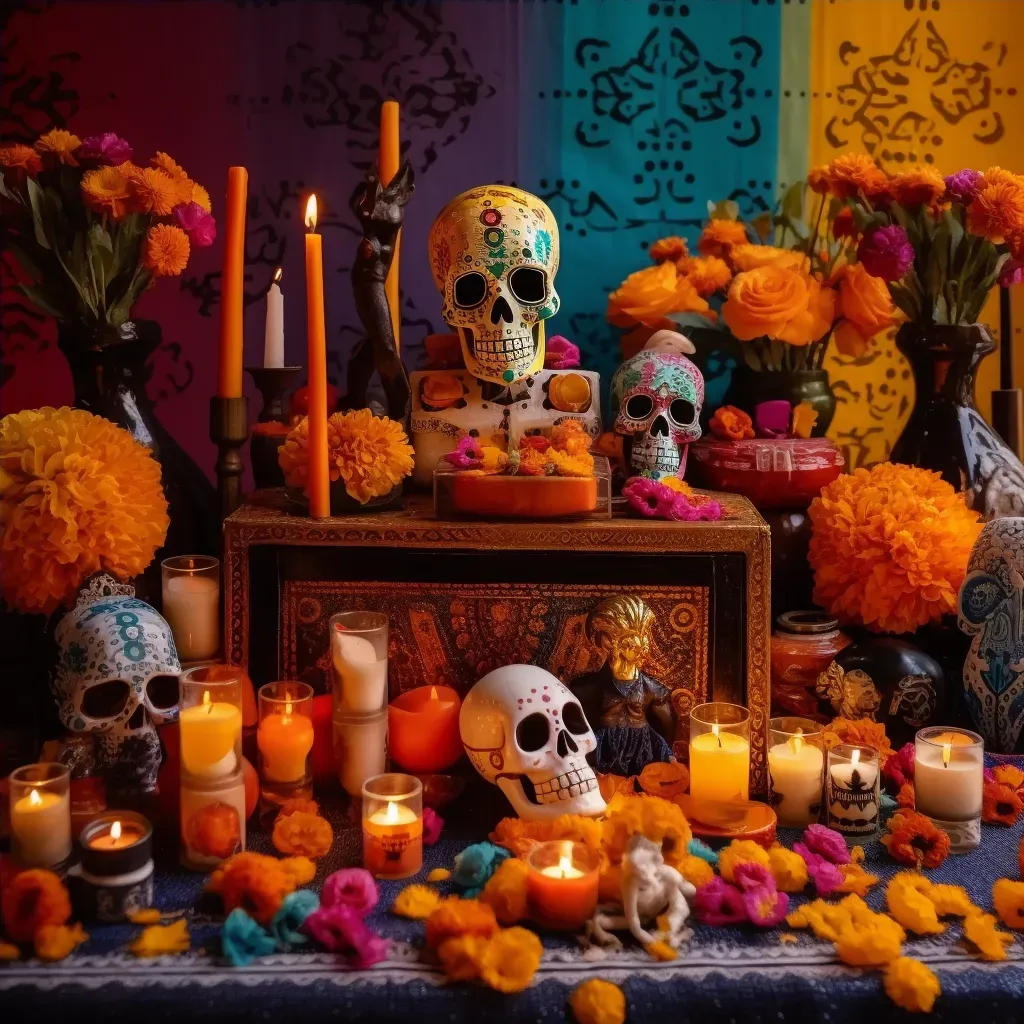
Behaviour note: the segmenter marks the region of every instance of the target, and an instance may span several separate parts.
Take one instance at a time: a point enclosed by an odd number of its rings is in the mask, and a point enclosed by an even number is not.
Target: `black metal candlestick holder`
[[[215,468],[217,477],[221,520],[226,518],[242,504],[242,475],[244,471],[241,449],[248,437],[248,401],[246,397],[228,398],[214,396],[210,401],[210,438],[218,446],[218,456]]]
[[[278,463],[278,450],[286,438],[289,427],[289,418],[284,401],[285,395],[293,387],[303,368],[297,366],[279,367],[251,366],[246,368],[261,394],[263,405],[252,433],[250,449],[254,480],[256,488],[277,487],[285,485],[283,475]]]

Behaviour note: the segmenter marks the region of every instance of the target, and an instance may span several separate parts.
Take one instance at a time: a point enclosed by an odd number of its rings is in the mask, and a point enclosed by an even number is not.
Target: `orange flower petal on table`
[[[963,931],[964,938],[975,947],[985,961],[1001,961],[1006,959],[1006,948],[1014,943],[1014,935],[998,930],[996,916],[981,912],[968,915],[964,920]]]
[[[780,891],[791,893],[801,892],[805,887],[809,878],[806,861],[799,854],[780,845],[775,845],[768,851],[769,861],[769,869]]]
[[[440,896],[436,891],[424,885],[414,884],[406,886],[397,896],[392,906],[392,912],[397,915],[416,920],[425,919],[436,909],[440,902]]]
[[[19,959],[21,954],[20,948],[16,945],[0,940],[0,962],[9,961],[14,961]]]
[[[165,955],[180,954],[189,950],[191,942],[186,918],[181,918],[167,926],[153,925],[146,927],[128,948],[131,953],[137,957],[145,958]]]
[[[646,952],[656,961],[667,962],[678,959],[678,952],[666,942],[662,940],[656,940],[644,947]]]
[[[1010,827],[1014,825],[1019,817],[1024,806],[1019,796],[1010,786],[997,782],[986,782],[983,787],[983,800],[982,819],[985,823],[1003,825]]]
[[[750,240],[745,226],[742,222],[724,219],[712,219],[705,226],[698,241],[698,251],[704,255],[728,259],[729,254],[734,246],[745,244]]]
[[[883,986],[886,993],[895,1004],[908,1012],[931,1013],[936,1000],[941,993],[941,987],[937,975],[922,962],[908,957],[899,957],[885,968]]]
[[[446,938],[437,948],[437,954],[446,975],[451,981],[473,981],[480,977],[483,954],[488,942],[488,938],[475,934],[463,934]]]
[[[437,949],[446,939],[458,936],[473,935],[489,939],[498,929],[497,919],[492,907],[477,900],[451,896],[442,899],[437,907],[427,919],[426,932],[426,943],[428,948]]]
[[[162,917],[161,911],[156,908],[144,908],[129,912],[126,916],[128,921],[133,924],[144,925],[155,924],[159,923]]]
[[[972,902],[964,887],[951,884],[932,883],[928,891],[928,895],[934,906],[939,917],[950,916],[959,916],[964,917],[979,910]]]
[[[89,936],[84,930],[81,924],[77,923],[73,925],[48,925],[39,929],[34,937],[34,947],[36,955],[42,960],[53,961],[63,960],[79,945],[89,940]]]
[[[2,896],[2,918],[7,935],[17,943],[30,943],[42,927],[63,925],[71,915],[71,903],[67,890],[60,878],[54,872],[42,869],[32,869],[18,873],[4,889]]]
[[[81,145],[81,139],[70,132],[62,129],[54,128],[40,137],[35,144],[36,151],[42,155],[51,154],[62,164],[69,166],[79,166],[73,154]]]
[[[568,1000],[569,1006],[576,1024],[623,1024],[626,1018],[627,1008],[625,996],[621,989],[614,984],[599,978],[592,978],[579,984],[571,993]]]
[[[320,857],[328,852],[333,842],[333,830],[329,822],[323,817],[305,812],[295,812],[284,816],[279,815],[274,822],[272,841],[275,849],[284,854],[306,856],[312,858]]]
[[[543,949],[540,940],[534,932],[519,926],[500,930],[488,940],[481,954],[480,969],[480,979],[491,988],[507,994],[521,991],[529,985],[541,961]]]
[[[872,887],[880,881],[879,877],[866,871],[858,864],[852,862],[844,865],[839,865],[839,869],[844,878],[843,882],[836,888],[835,892],[846,893],[853,893],[861,897],[866,896]]]
[[[899,872],[889,882],[886,889],[886,899],[889,910],[894,919],[907,930],[921,935],[940,934],[945,931],[945,925],[940,922],[937,910],[930,897],[931,882],[922,875],[912,872]]]
[[[142,265],[156,277],[176,276],[182,273],[188,262],[190,251],[190,244],[187,234],[175,225],[155,224],[149,230],[143,243]]]
[[[994,908],[1003,924],[1015,930],[1024,930],[1024,882],[1003,878],[994,883],[992,891],[992,899]]]

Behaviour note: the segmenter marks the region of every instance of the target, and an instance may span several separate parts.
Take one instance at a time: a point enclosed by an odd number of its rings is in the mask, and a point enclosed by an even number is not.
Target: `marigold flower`
[[[913,810],[916,805],[916,796],[914,782],[907,782],[902,785],[899,790],[896,797],[897,805],[901,808]]]
[[[190,938],[186,918],[181,918],[166,926],[152,925],[146,927],[128,948],[131,953],[137,957],[150,957],[187,952],[190,947]]]
[[[196,203],[208,212],[212,212],[212,205],[208,191],[202,186],[193,182],[191,192],[187,201]]]
[[[985,782],[983,786],[983,801],[982,820],[989,824],[1000,824],[1009,827],[1014,825],[1024,808],[1024,804],[1015,791],[1005,784],[997,782]]]
[[[80,186],[85,204],[97,212],[111,217],[115,220],[120,220],[127,214],[130,195],[129,180],[115,167],[106,166],[87,171],[83,176]]]
[[[602,847],[603,824],[595,819],[578,815],[562,815],[552,821],[528,821],[518,818],[506,818],[499,821],[489,838],[495,843],[505,847],[517,856],[521,856],[534,848],[538,843],[557,839],[581,843],[599,852]]]
[[[157,216],[168,216],[181,199],[181,186],[167,174],[154,168],[142,168],[139,174],[129,181],[130,204],[135,211],[147,213]]]
[[[427,917],[426,942],[428,948],[436,949],[446,938],[469,934],[490,938],[498,929],[496,916],[492,907],[474,899],[461,899],[455,896],[442,898],[437,908]]]
[[[36,151],[40,154],[50,154],[62,164],[69,166],[78,166],[78,162],[74,157],[74,153],[81,145],[81,139],[70,132],[62,129],[54,128],[40,137],[35,144]]]
[[[674,262],[688,255],[689,250],[685,239],[679,236],[669,236],[654,242],[649,249],[649,254],[653,262],[660,263],[669,260]]]
[[[150,161],[153,167],[163,172],[173,178],[183,178],[187,179],[188,175],[184,168],[165,152],[158,151]]]
[[[886,191],[888,187],[888,178],[868,155],[856,153],[840,155],[824,168],[811,173],[818,187],[812,186],[817,192],[821,184],[820,172],[827,180],[829,193],[839,199],[851,198],[860,194],[867,197]]]
[[[33,147],[21,144],[12,144],[10,145],[0,146],[0,166],[20,172],[24,175],[36,175],[42,170],[42,159]]]
[[[679,274],[674,263],[666,262],[645,268],[628,276],[619,287],[609,295],[606,317],[614,326],[626,328],[639,324],[654,329],[675,326],[668,318],[670,313],[691,312],[710,314],[710,306],[698,293],[688,278]]]
[[[645,946],[645,950],[655,961],[668,962],[678,959],[678,952],[664,940],[656,940]]]
[[[2,918],[7,933],[11,939],[18,943],[29,943],[42,927],[63,925],[71,915],[71,905],[68,893],[61,879],[52,871],[41,869],[32,869],[18,873],[4,890],[2,896]]]
[[[292,885],[296,887],[307,884],[312,881],[316,873],[316,865],[311,859],[305,856],[292,856],[283,858],[279,862],[282,870]]]
[[[490,938],[483,950],[480,963],[480,978],[487,986],[504,993],[520,992],[529,985],[541,961],[543,949],[540,940],[534,932],[521,927],[513,927],[500,930]]]
[[[275,858],[250,852],[242,852],[231,857],[212,873],[206,887],[210,891],[219,894],[228,913],[238,907],[244,910],[262,924],[269,925],[274,916],[280,908],[285,896],[295,888],[293,879],[281,866],[281,862]]]
[[[945,926],[940,922],[936,908],[930,898],[931,882],[922,875],[911,872],[899,872],[889,882],[886,891],[886,900],[891,914],[904,928],[922,935],[933,934],[940,934],[945,931]]]
[[[915,811],[901,809],[892,815],[887,822],[887,834],[882,837],[881,841],[892,857],[901,863],[919,867],[933,868],[939,866],[949,853],[950,841],[948,834],[933,824],[929,818]]]
[[[737,440],[753,438],[755,434],[751,417],[744,411],[734,406],[724,405],[716,410],[709,423],[709,429],[717,437],[728,440]]]
[[[1018,791],[1024,788],[1024,772],[1015,766],[1010,764],[999,764],[993,770],[993,776],[996,782],[1006,785],[1015,791]]]
[[[686,481],[674,476],[664,476],[658,481],[662,486],[670,489],[691,499],[696,497],[694,490]],[[676,763],[674,767],[686,770],[684,765]],[[687,771],[687,789],[689,784],[689,776]],[[680,792],[686,792],[684,787]],[[655,792],[650,795],[660,795]]]
[[[599,978],[594,978],[583,982],[576,987],[569,996],[568,1003],[577,1024],[623,1024],[626,1017],[626,1004],[625,995],[619,987],[612,983]]]
[[[510,858],[499,865],[497,869],[487,882],[479,898],[481,902],[491,906],[499,922],[506,925],[514,924],[528,916],[528,908],[526,880],[529,869],[523,860],[516,858]]]
[[[891,962],[899,957],[905,933],[899,924],[886,916],[878,914],[872,920],[859,923],[855,921],[850,928],[842,930],[835,942],[836,953],[840,960],[854,966],[882,966]]]
[[[437,954],[446,975],[451,981],[471,981],[479,978],[484,950],[488,942],[487,938],[473,934],[464,934],[446,938],[438,947]]]
[[[692,854],[686,854],[675,867],[685,879],[697,888],[710,881],[715,877],[712,865],[700,857]]]
[[[852,913],[844,901],[838,904],[831,904],[820,898],[801,906],[787,915],[786,922],[789,927],[796,929],[810,928],[817,938],[834,943],[844,928],[852,927]]]
[[[1024,882],[1001,878],[994,883],[992,891],[993,906],[1000,919],[1006,926],[1016,930],[1024,929]]]
[[[719,852],[718,866],[721,876],[727,881],[732,882],[736,880],[736,870],[740,865],[749,863],[759,865],[766,869],[770,868],[770,859],[768,851],[752,840],[733,840],[728,846]]]
[[[440,896],[436,891],[424,885],[413,884],[407,886],[398,894],[392,906],[392,912],[398,915],[412,919],[426,919],[440,903]]]
[[[427,882],[436,882],[445,881],[451,878],[451,870],[444,868],[434,868],[427,874]]]
[[[986,184],[967,209],[967,230],[997,244],[1004,242],[1009,237],[1024,229],[1024,179],[1012,175],[991,183],[986,173]]]
[[[690,776],[688,768],[679,762],[651,762],[643,768],[638,778],[639,787],[649,795],[669,798],[686,792],[689,787]]]
[[[608,804],[602,828],[602,848],[611,863],[617,864],[621,862],[626,846],[632,836],[639,833],[661,845],[666,863],[676,868],[688,854],[687,847],[693,835],[685,815],[677,805],[663,798],[644,795],[629,796],[617,795]]]
[[[976,912],[978,908],[972,903],[965,888],[957,885],[932,883],[928,892],[929,897],[935,907],[937,913],[940,917],[953,915],[965,917],[969,914]]]
[[[275,849],[286,855],[300,855],[315,858],[322,856],[328,852],[333,842],[333,831],[329,822],[320,816],[302,812],[297,812],[287,815],[278,815],[274,824],[272,839]]]
[[[886,734],[884,723],[879,723],[867,718],[861,719],[845,719],[838,716],[823,728],[823,745],[826,751],[839,744],[849,744],[857,746],[870,746],[879,751],[879,760],[883,762],[893,752]]]
[[[861,897],[865,897],[873,886],[879,882],[879,876],[867,872],[857,863],[851,863],[838,866],[843,876],[843,882],[833,891],[844,893],[853,893]]]
[[[34,947],[36,955],[42,960],[57,961],[65,959],[76,947],[90,939],[80,923],[76,923],[72,925],[47,925],[40,928],[34,936]]]
[[[808,879],[807,865],[800,855],[777,844],[768,851],[769,862],[768,866],[777,886],[781,891],[793,893],[802,891],[806,886]]]
[[[190,251],[190,244],[187,234],[175,225],[157,224],[149,228],[143,245],[142,263],[155,277],[176,276],[182,273],[188,262]]]
[[[1014,943],[1014,935],[998,930],[996,917],[991,914],[977,912],[968,915],[964,920],[963,931],[964,936],[978,951],[983,959],[989,961],[1001,961],[1006,959],[1006,948]]]
[[[935,973],[922,962],[908,957],[899,957],[885,968],[883,983],[884,991],[895,1004],[908,1011],[928,1013],[932,1011],[936,999],[941,993],[940,983]]]
[[[717,218],[709,221],[704,228],[698,241],[698,251],[705,256],[716,256],[727,260],[731,250],[734,246],[747,243],[749,239],[745,225],[739,221]]]
[[[934,205],[946,192],[946,179],[936,170],[922,166],[895,174],[889,181],[888,187],[895,201],[902,206],[923,205]]]
[[[691,283],[699,295],[705,298],[719,291],[724,291],[732,280],[733,272],[729,264],[723,259],[717,256],[703,256],[699,257],[684,257],[676,262],[677,268]]]

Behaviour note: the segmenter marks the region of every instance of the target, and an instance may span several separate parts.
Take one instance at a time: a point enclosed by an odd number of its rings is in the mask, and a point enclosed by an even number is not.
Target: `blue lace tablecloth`
[[[390,959],[366,971],[350,970],[326,953],[292,953],[270,956],[245,968],[231,968],[220,958],[216,906],[200,899],[204,877],[169,867],[158,872],[157,903],[164,910],[192,908],[193,951],[185,955],[138,961],[123,949],[139,929],[127,926],[92,927],[90,941],[64,962],[51,965],[32,960],[0,965],[0,1019],[7,1024],[22,1020],[187,1021],[279,1020],[373,1022],[484,1020],[561,1022],[568,1019],[565,1001],[572,988],[587,977],[601,977],[618,983],[627,994],[630,1023],[722,1020],[741,1024],[902,1020],[910,1018],[884,997],[878,972],[847,968],[836,962],[832,946],[802,931],[793,944],[779,943],[780,930],[693,925],[693,937],[677,962],[659,963],[631,947],[598,961],[588,961],[571,939],[544,935],[545,956],[531,988],[510,997],[470,984],[448,984],[440,971],[418,959],[424,925],[395,917],[387,911],[404,882],[381,883],[381,901],[371,920],[375,928],[393,940]],[[1003,963],[983,963],[960,943],[960,925],[954,922],[941,936],[907,940],[905,954],[922,959],[938,972],[943,992],[936,1006],[936,1018],[976,1024],[1017,1020],[1024,1000],[1024,941],[1015,942]],[[992,881],[1000,877],[1017,878],[1022,822],[1010,829],[984,826],[982,846],[968,855],[952,856],[928,877],[964,885],[976,903],[990,909]],[[329,872],[360,860],[360,831],[342,812],[325,809],[337,831],[334,849],[318,865],[317,888]],[[457,851],[482,836],[480,827],[459,837],[448,835],[426,852],[423,876],[433,867],[450,867]],[[867,898],[875,909],[884,908],[884,883],[898,868],[877,842],[868,848],[866,866],[884,879]],[[270,852],[266,835],[256,833],[249,847]],[[779,839],[790,846],[797,834],[782,832]]]

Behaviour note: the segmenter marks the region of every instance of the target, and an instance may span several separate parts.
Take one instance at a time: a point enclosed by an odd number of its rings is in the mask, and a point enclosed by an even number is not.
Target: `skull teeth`
[[[597,788],[597,780],[592,770],[588,765],[579,769],[571,771],[549,779],[544,782],[535,784],[534,789],[537,801],[542,804],[567,800],[588,793]]]
[[[488,367],[503,368],[509,366],[518,367],[523,363],[527,368],[533,361],[535,352],[533,338],[529,335],[491,340],[473,340],[474,356],[481,364]]]

